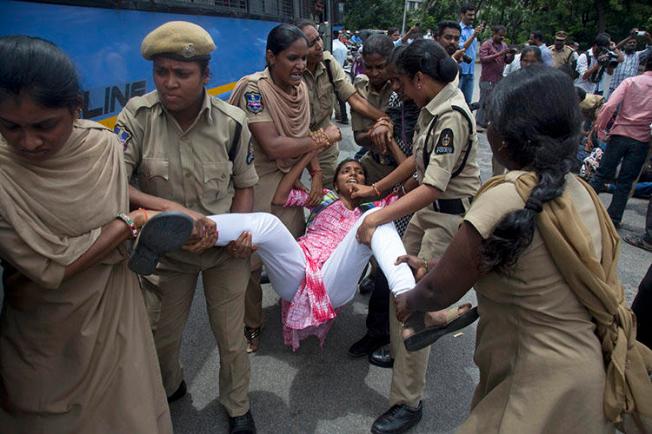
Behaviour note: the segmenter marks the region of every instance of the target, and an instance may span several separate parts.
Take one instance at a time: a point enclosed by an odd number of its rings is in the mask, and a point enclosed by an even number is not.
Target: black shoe
[[[422,417],[422,404],[420,401],[418,407],[414,409],[405,404],[395,405],[375,420],[370,431],[374,434],[398,434],[403,433],[418,424]]]
[[[373,277],[373,273],[363,279],[359,284],[359,288],[360,294],[368,294],[372,292],[375,288],[375,281]]]
[[[229,417],[229,434],[256,434],[256,428],[255,423],[250,410],[247,413],[241,416]]]
[[[178,388],[173,394],[168,397],[167,398],[167,402],[170,403],[174,402],[180,399],[186,395],[187,393],[187,386],[184,380],[182,380],[182,381]]]
[[[357,358],[362,357],[370,354],[379,348],[385,345],[389,344],[389,336],[384,336],[376,337],[366,334],[360,340],[356,342],[349,348],[348,353],[350,357]]]
[[[370,364],[383,368],[393,368],[394,363],[394,359],[391,357],[391,353],[388,347],[384,346],[369,354],[368,359]]]

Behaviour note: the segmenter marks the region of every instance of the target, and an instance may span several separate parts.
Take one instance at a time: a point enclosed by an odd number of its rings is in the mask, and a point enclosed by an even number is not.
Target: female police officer
[[[245,111],[252,134],[256,170],[261,179],[254,191],[254,211],[273,212],[296,238],[304,234],[305,220],[302,208],[285,208],[272,205],[272,199],[283,176],[294,166],[301,156],[309,152],[328,148],[341,138],[339,130],[333,125],[326,126],[325,130],[311,134],[309,128],[310,118],[308,88],[302,78],[306,63],[307,41],[301,30],[290,24],[282,24],[273,28],[268,35],[266,49],[266,69],[244,77],[237,83],[229,102]],[[247,290],[245,309],[245,333],[248,343],[247,351],[254,352],[258,350],[261,328],[263,323],[262,294],[259,278],[260,262],[254,259],[252,275]],[[310,172],[312,176],[311,197],[315,202],[322,198],[322,178],[318,159],[314,158],[310,165]]]
[[[391,205],[367,217],[358,231],[359,241],[367,243],[377,226],[415,211],[404,237],[407,252],[426,259],[442,255],[455,234],[472,197],[480,187],[479,169],[476,163],[477,139],[474,122],[461,92],[454,83],[458,70],[457,62],[451,59],[440,45],[430,40],[420,40],[413,43],[399,55],[396,64],[399,74],[394,84],[395,90],[405,98],[412,99],[421,109],[413,141],[414,154],[403,162],[395,171],[370,187],[359,187],[359,195],[370,196],[383,192],[410,178],[416,167],[419,186]],[[401,325],[391,311],[390,316],[390,331],[393,354],[395,358],[390,396],[392,408],[375,421],[372,428],[373,433],[403,432],[419,422],[422,413],[421,398],[424,390],[429,348],[408,354],[401,341]],[[447,313],[443,311],[432,314],[444,323]],[[466,307],[455,313],[460,316]]]
[[[159,27],[146,36],[141,47],[143,58],[153,61],[155,92],[131,99],[118,118],[116,131],[123,142],[128,175],[137,175],[140,190],[130,189],[131,206],[159,210],[174,209],[184,205],[192,215],[220,214],[231,212],[251,212],[253,203],[253,187],[258,179],[249,154],[250,136],[243,111],[208,95],[204,87],[208,79],[208,61],[215,46],[211,36],[202,28],[189,22],[169,22]],[[155,273],[142,279],[147,289],[160,297],[159,317],[154,326],[154,335],[164,385],[170,402],[184,395],[186,388],[179,359],[182,331],[188,316],[198,276],[202,273],[209,318],[220,351],[219,398],[230,418],[231,431],[254,432],[255,428],[249,409],[248,393],[250,370],[242,331],[245,291],[249,275],[249,263],[247,259],[234,257],[224,248],[212,248],[202,253],[177,251],[163,257]]]

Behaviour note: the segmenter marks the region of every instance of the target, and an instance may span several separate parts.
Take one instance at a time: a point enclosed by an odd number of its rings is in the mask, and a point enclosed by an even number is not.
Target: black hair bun
[[[459,69],[458,63],[450,57],[445,58],[440,60],[439,65],[439,75],[442,82],[448,83],[452,82],[456,77],[458,73]]]

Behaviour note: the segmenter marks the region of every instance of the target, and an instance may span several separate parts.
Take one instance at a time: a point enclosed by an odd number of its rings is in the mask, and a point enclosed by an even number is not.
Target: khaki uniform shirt
[[[573,55],[571,54],[575,51],[572,48],[566,45],[560,50],[555,49],[554,44],[548,47],[551,51],[553,62],[554,67],[558,68],[559,67],[566,64],[570,64],[573,60]]]
[[[295,237],[301,236],[305,231],[305,220],[302,207],[285,208],[271,204],[275,192],[284,174],[278,167],[277,162],[269,158],[253,135],[252,140],[255,157],[254,166],[261,180],[254,188],[254,212],[271,212],[281,220]],[[244,112],[250,124],[268,122],[274,123],[269,110],[262,102],[262,95],[257,82],[252,81],[247,84],[242,100],[238,101],[238,105]]]
[[[420,183],[432,186],[442,191],[440,199],[446,199],[465,198],[474,196],[480,186],[480,172],[476,160],[478,141],[474,124],[473,130],[469,132],[469,124],[464,115],[453,109],[453,105],[460,107],[473,119],[464,100],[463,95],[454,83],[449,83],[439,94],[422,109],[416,126],[413,144],[416,161],[418,179]],[[466,152],[470,152],[462,170],[456,177],[451,178],[452,174],[462,165]],[[427,168],[424,162],[424,150],[430,151],[430,156]],[[428,135],[431,124],[436,117],[436,122]],[[469,140],[471,140],[471,146],[469,150]]]
[[[262,95],[257,82],[252,81],[247,84],[242,101],[239,101],[237,107],[243,110],[247,118],[249,124],[268,122],[273,123],[269,110],[262,102]],[[268,174],[279,170],[276,161],[269,158],[260,145],[256,140],[254,136],[251,137],[255,158],[254,163],[257,173],[261,178]],[[257,103],[246,100],[248,95],[258,96]]]
[[[304,73],[304,78],[309,90],[311,110],[311,120],[310,129],[314,131],[320,128],[328,127],[334,108],[333,96],[336,92],[341,101],[346,101],[355,93],[355,89],[349,80],[345,72],[333,56],[328,52],[324,52],[324,60],[318,64],[314,75],[306,69]],[[333,77],[333,86],[330,82],[325,63],[328,59],[330,63],[330,67]]]
[[[356,77],[354,83],[355,91],[368,101],[369,104],[383,112],[386,112],[389,100],[392,93],[392,87],[389,81],[378,91],[374,90],[371,85],[369,79],[366,75],[362,74]],[[351,123],[353,131],[356,132],[367,131],[370,127],[374,125],[374,121],[365,117],[354,111],[351,112]]]
[[[128,176],[136,175],[140,190],[148,194],[177,202],[188,208],[206,215],[229,213],[235,188],[253,187],[259,181],[253,163],[253,149],[245,115],[241,110],[205,93],[200,112],[194,122],[186,131],[182,131],[176,120],[167,111],[159,100],[157,92],[153,91],[141,97],[132,98],[118,117],[115,131],[123,143]],[[241,125],[239,137],[235,137],[237,124]]]

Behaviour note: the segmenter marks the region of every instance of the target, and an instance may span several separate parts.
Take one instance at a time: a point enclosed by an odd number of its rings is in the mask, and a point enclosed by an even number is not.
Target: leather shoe
[[[371,353],[368,358],[370,364],[383,368],[393,368],[394,360],[391,356],[390,349],[384,346],[376,350]]]
[[[241,416],[229,417],[229,434],[256,434],[256,428],[255,423],[250,410],[247,413]]]
[[[380,336],[376,337],[365,334],[360,340],[351,345],[348,351],[349,356],[356,358],[362,357],[370,354],[377,349],[385,345],[389,344],[389,336]]]
[[[167,402],[170,403],[174,402],[180,399],[186,395],[187,393],[187,386],[185,382],[185,380],[182,380],[177,390],[171,395],[167,397]]]
[[[405,404],[397,405],[392,406],[390,409],[376,419],[373,424],[371,430],[372,434],[398,434],[403,433],[418,424],[422,417],[422,404],[420,401],[416,409],[412,408]]]

